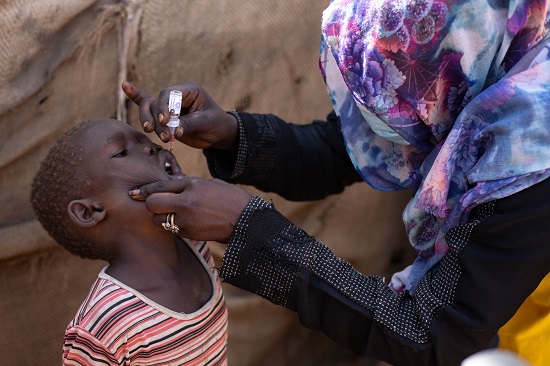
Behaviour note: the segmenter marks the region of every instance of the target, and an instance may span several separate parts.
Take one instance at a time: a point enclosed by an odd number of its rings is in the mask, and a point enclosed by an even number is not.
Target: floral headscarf
[[[404,210],[403,217],[409,238],[418,255],[409,274],[406,289],[412,292],[421,278],[436,265],[448,250],[444,235],[452,227],[465,223],[472,208],[482,203],[508,196],[548,178],[550,174],[550,56],[548,0],[333,0],[323,14],[320,66],[336,111],[342,123],[342,130],[350,157],[364,180],[377,189],[385,191],[412,188],[415,195]]]

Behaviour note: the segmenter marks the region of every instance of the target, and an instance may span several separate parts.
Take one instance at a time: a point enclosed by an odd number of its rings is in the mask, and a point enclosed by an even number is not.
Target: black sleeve
[[[288,123],[273,115],[267,114],[250,114],[238,111],[240,130],[239,158],[214,149],[208,149],[204,151],[211,174],[215,177],[234,183],[251,185],[265,192],[274,192],[289,200],[300,201],[320,199],[329,195],[342,192],[346,186],[362,180],[353,165],[348,155],[340,129],[340,123],[334,112],[328,115],[327,121],[314,121],[306,126]]]
[[[464,358],[480,350],[494,346],[497,333],[550,270],[550,247],[548,243],[550,211],[550,179],[512,196],[484,204],[473,210],[468,223],[454,228],[446,236],[450,249],[437,268],[422,279],[415,293],[394,293],[378,276],[364,276],[353,269],[350,264],[338,258],[324,245],[295,226],[266,202],[256,197],[250,203],[238,222],[222,262],[220,274],[226,282],[255,293],[275,303],[296,311],[303,325],[323,332],[342,345],[361,355],[367,354],[394,365],[433,365],[458,366]]]

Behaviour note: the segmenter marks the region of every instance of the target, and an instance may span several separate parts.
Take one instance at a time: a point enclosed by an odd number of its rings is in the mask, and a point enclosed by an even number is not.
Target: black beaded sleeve
[[[329,195],[342,192],[346,186],[362,180],[350,160],[341,134],[339,121],[334,113],[329,114],[326,121],[315,121],[306,125],[298,125],[286,122],[276,116],[268,114],[252,114],[233,111],[232,114],[237,118],[239,125],[239,150],[237,155],[211,149],[204,150],[210,172],[215,177],[233,183],[251,185],[265,192],[274,192],[290,200],[311,200],[324,198]]]
[[[205,149],[203,152],[207,160],[208,167],[212,175],[217,178],[227,181],[233,181],[239,178],[245,170],[248,152],[248,145],[246,131],[242,120],[238,111],[234,110],[226,112],[236,117],[238,125],[238,136],[239,142],[236,156],[229,153],[225,153],[215,149]]]
[[[261,198],[255,197],[251,201],[235,227],[234,234],[229,243],[220,268],[220,275],[226,282],[262,296],[272,302],[298,312],[301,322],[308,327],[321,330],[338,342],[359,354],[364,354],[371,350],[368,339],[372,329],[384,325],[385,342],[398,342],[421,359],[421,363],[407,363],[407,365],[428,365],[431,356],[429,352],[418,354],[422,349],[430,349],[426,346],[429,323],[419,315],[419,310],[427,306],[433,308],[432,304],[419,304],[410,296],[393,292],[379,276],[365,276],[354,270],[348,262],[338,258],[324,245],[298,228]],[[371,345],[380,345],[380,338],[376,338]],[[377,352],[373,353],[380,358],[385,359]]]
[[[340,344],[359,354],[367,354],[394,365],[433,365],[458,366],[464,358],[480,350],[494,346],[498,330],[514,313],[550,270],[550,248],[547,244],[547,238],[550,233],[547,223],[550,218],[550,201],[546,192],[550,191],[550,179],[512,196],[478,206],[471,213],[469,222],[454,228],[446,235],[449,251],[437,268],[424,277],[413,295],[407,292],[394,293],[379,276],[365,276],[354,270],[350,264],[336,257],[326,246],[295,226],[271,205],[257,197],[252,200],[237,223],[220,268],[220,275],[226,282],[254,293],[297,312],[303,325],[323,332]]]

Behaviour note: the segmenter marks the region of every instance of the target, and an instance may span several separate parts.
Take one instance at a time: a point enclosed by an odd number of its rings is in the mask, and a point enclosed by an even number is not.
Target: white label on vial
[[[169,97],[169,103],[168,107],[170,115],[170,120],[168,123],[168,127],[175,127],[179,126],[179,117],[181,110],[182,96],[182,92],[177,90],[171,90]]]

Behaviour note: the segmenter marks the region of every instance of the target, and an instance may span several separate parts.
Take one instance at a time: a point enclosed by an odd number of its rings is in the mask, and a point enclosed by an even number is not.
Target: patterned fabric
[[[180,313],[165,308],[111,277],[103,269],[93,285],[89,294],[74,318],[66,329],[63,353],[63,365],[227,365],[226,353],[227,331],[227,312],[219,280],[215,274],[210,275],[213,287],[213,296],[202,308],[191,314]],[[213,259],[205,242],[193,242],[196,254],[210,274],[215,271]]]
[[[412,188],[415,194],[402,215],[410,240],[418,255],[408,279],[407,289],[413,292],[420,279],[449,251],[444,235],[452,228],[466,222],[472,208],[482,203],[508,196],[550,177],[550,74],[548,0],[374,0],[333,0],[323,15],[320,66],[336,111],[342,122],[342,129],[350,156],[363,179],[376,188],[385,191]]]

